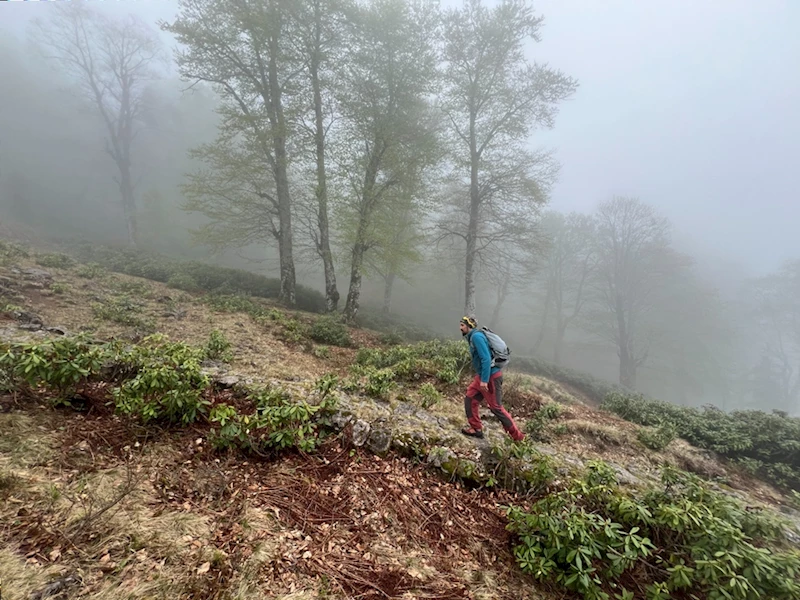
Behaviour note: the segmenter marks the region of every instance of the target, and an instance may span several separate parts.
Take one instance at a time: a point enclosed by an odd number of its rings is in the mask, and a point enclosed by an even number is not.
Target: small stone
[[[387,453],[391,445],[392,439],[392,433],[387,429],[373,427],[368,439],[368,447],[374,454],[383,455]]]
[[[370,424],[360,419],[354,423],[352,433],[352,442],[357,447],[361,447],[367,442],[371,428]]]

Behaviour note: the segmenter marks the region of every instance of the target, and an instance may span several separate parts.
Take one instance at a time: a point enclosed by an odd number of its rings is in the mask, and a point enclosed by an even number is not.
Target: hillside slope
[[[284,310],[265,299],[179,291],[166,285],[49,255],[44,258],[6,251],[0,279],[3,304],[0,337],[6,345],[68,339],[81,332],[115,359],[97,366],[98,376],[73,389],[53,408],[53,386],[8,385],[9,393],[0,402],[0,576],[3,598],[556,598],[564,594],[555,577],[535,578],[520,571],[505,506],[530,507],[604,460],[620,487],[633,490],[658,484],[665,464],[696,473],[722,494],[768,510],[788,502],[779,491],[676,439],[657,452],[639,442],[639,427],[586,404],[552,379],[508,373],[506,403],[532,440],[522,447],[511,445],[497,422],[487,416],[487,438],[479,441],[462,436],[463,346],[435,342],[406,347],[376,332],[344,328],[331,318]],[[197,374],[211,381],[200,396],[210,411],[183,425],[124,413],[120,390],[133,394],[116,372],[134,352],[151,353],[166,347],[154,333],[203,351]],[[245,432],[256,397],[254,419],[278,413],[308,428],[285,444],[271,432],[268,443]],[[299,420],[290,408],[316,402],[328,392],[337,398],[317,437],[318,426]]]

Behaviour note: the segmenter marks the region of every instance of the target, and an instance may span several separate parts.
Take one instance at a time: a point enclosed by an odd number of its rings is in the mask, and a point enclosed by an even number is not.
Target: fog
[[[800,311],[799,264],[800,180],[800,38],[796,34],[800,5],[789,1],[700,3],[684,0],[658,4],[624,0],[601,2],[542,0],[532,4],[542,20],[539,43],[525,40],[524,57],[571,77],[577,85],[552,102],[552,128],[538,116],[497,153],[552,151],[552,162],[530,163],[541,181],[530,199],[530,226],[515,240],[476,254],[475,297],[477,318],[503,335],[518,355],[536,355],[669,401],[696,406],[709,403],[728,409],[751,407],[800,413]],[[165,60],[145,86],[141,130],[131,147],[134,209],[122,206],[113,161],[106,150],[107,131],[93,104],[78,92],[77,81],[52,56],[34,21],[52,22],[65,7],[52,3],[0,2],[0,77],[5,108],[0,117],[0,232],[31,240],[86,240],[110,244],[128,244],[130,210],[135,210],[140,246],[162,253],[255,270],[273,277],[288,277],[286,251],[268,226],[247,231],[238,245],[209,211],[209,201],[219,207],[230,191],[190,177],[209,166],[208,157],[189,153],[203,144],[217,145],[224,90],[180,77],[200,64],[175,61],[179,36],[160,28],[158,22],[173,23],[180,14],[177,1],[87,2],[92,11],[115,20],[134,13],[163,44]],[[414,144],[399,147],[375,178],[395,176],[401,191],[373,211],[374,222],[356,226],[353,215],[365,215],[367,192],[351,182],[365,180],[354,140],[359,131],[353,100],[361,89],[355,76],[347,93],[332,90],[326,100],[332,262],[343,302],[353,288],[354,248],[365,247],[360,307],[376,311],[387,308],[399,319],[456,338],[458,319],[470,305],[464,251],[456,237],[443,235],[448,222],[460,227],[467,180],[457,181],[456,139],[420,109],[403,113],[404,126],[419,125]],[[620,290],[604,284],[615,267],[605,259],[602,214],[617,198],[638,199],[643,222],[661,218],[668,225],[636,259],[634,279],[646,309],[630,317],[642,333],[626,349],[602,299]],[[288,141],[294,238],[294,261],[298,282],[325,291],[326,280],[315,236],[313,143],[300,135]],[[238,168],[235,150],[248,146],[239,138],[226,171],[228,182],[241,176],[256,192],[274,185]],[[309,99],[301,94],[286,102],[288,118],[310,125]],[[553,213],[586,215],[597,219],[589,229],[561,225]],[[567,270],[553,263],[553,239],[573,239],[565,247]],[[575,312],[559,338],[554,297],[561,296],[564,315]],[[591,248],[591,270],[584,288],[579,270],[583,247]],[[357,60],[359,50],[352,43],[337,50],[342,61]],[[636,373],[623,373],[621,351],[628,352]],[[418,225],[402,235],[398,223],[407,218]],[[283,224],[279,197],[271,227]],[[501,206],[510,206],[517,192],[505,190]],[[547,292],[556,275],[562,277],[558,294]],[[422,129],[442,136],[436,141],[422,141]],[[333,66],[330,81],[350,81]],[[372,32],[374,45],[396,43]],[[437,97],[420,83],[418,98]],[[462,7],[461,1],[441,1],[443,9]],[[391,259],[399,255],[409,260],[401,266]],[[383,307],[387,288],[392,302]],[[254,224],[251,212],[241,218]]]

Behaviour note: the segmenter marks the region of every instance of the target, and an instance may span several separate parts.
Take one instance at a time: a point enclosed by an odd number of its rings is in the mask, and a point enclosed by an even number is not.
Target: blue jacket
[[[497,367],[491,367],[492,358],[491,353],[486,335],[481,330],[470,330],[465,337],[469,345],[473,369],[480,377],[481,382],[489,382],[490,376],[501,370]]]

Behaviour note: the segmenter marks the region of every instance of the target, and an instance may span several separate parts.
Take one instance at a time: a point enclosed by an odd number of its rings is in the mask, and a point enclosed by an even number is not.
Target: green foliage
[[[663,424],[655,428],[644,428],[639,431],[636,438],[645,446],[650,449],[656,451],[660,451],[664,449],[675,439],[677,435],[675,427],[670,424]]]
[[[603,407],[624,419],[644,426],[668,428],[696,447],[713,451],[723,456],[755,468],[759,475],[781,486],[800,490],[800,420],[776,413],[770,414],[759,411],[738,411],[727,413],[710,406],[699,409],[674,405],[666,402],[647,399],[640,395],[627,395],[615,393],[610,395],[603,401]]]
[[[460,375],[469,363],[469,354],[466,344],[459,342],[434,340],[413,345],[394,346],[386,349],[360,349],[356,357],[357,365],[379,369],[391,367],[399,379],[414,380],[424,377],[434,377],[443,383],[452,384],[458,383]]]
[[[313,355],[317,358],[324,359],[328,359],[331,355],[329,346],[320,345],[322,346],[315,346],[312,351]]]
[[[325,377],[317,381],[316,388],[320,401],[314,405],[304,401],[297,402],[285,391],[279,388],[268,388],[253,392],[249,398],[256,406],[255,414],[241,415],[232,405],[220,404],[214,407],[209,416],[210,421],[220,426],[213,439],[214,445],[219,449],[235,447],[259,453],[271,450],[279,450],[295,448],[305,452],[313,451],[323,439],[321,428],[325,421],[325,417],[334,410],[337,400],[332,391],[336,384],[335,378]]]
[[[142,318],[143,309],[142,305],[134,301],[127,295],[106,298],[103,303],[93,303],[92,310],[95,317],[101,319],[147,331],[154,331],[155,325],[151,319]]]
[[[203,393],[209,384],[209,380],[201,371],[200,364],[204,357],[204,351],[181,343],[169,342],[164,335],[157,334],[146,338],[137,346],[123,350],[116,356],[116,361],[125,364],[135,375],[111,391],[117,409],[120,413],[139,416],[143,422],[162,420],[172,423],[190,424],[205,412],[209,402],[203,398]]]
[[[82,278],[89,279],[98,279],[102,277],[106,274],[106,270],[100,265],[96,263],[88,263],[90,264],[80,265],[76,271],[76,275]]]
[[[403,338],[401,334],[396,331],[392,331],[384,333],[380,336],[379,340],[381,344],[391,346],[398,345],[403,343]]]
[[[0,370],[6,377],[5,385],[9,390],[18,389],[23,385],[34,390],[42,386],[54,395],[54,403],[69,405],[78,387],[99,371],[102,366],[104,356],[103,347],[92,344],[85,336],[59,338],[36,344],[11,344],[3,347],[3,353],[0,357]]]
[[[223,362],[231,362],[233,359],[233,354],[231,350],[231,344],[226,338],[223,333],[217,330],[213,330],[210,334],[205,347],[205,357],[212,360],[219,360]]]
[[[222,267],[196,262],[184,262],[171,259],[159,254],[145,252],[127,248],[83,244],[75,248],[76,256],[85,261],[93,261],[102,265],[112,271],[166,283],[174,276],[190,278],[196,283],[198,290],[211,293],[229,294],[233,293],[265,298],[278,299],[280,290],[280,280],[270,278],[248,271]],[[322,313],[325,309],[324,296],[315,290],[302,286],[297,286],[296,293],[297,308],[305,311]]]
[[[413,325],[407,318],[393,314],[388,314],[366,307],[362,307],[357,315],[356,322],[358,326],[386,333],[384,344],[393,345],[405,342],[415,342],[430,341],[436,338],[429,329]]]
[[[54,253],[50,254],[40,254],[35,256],[36,263],[41,266],[47,268],[51,268],[68,269],[75,265],[75,261],[70,256],[59,253]]]
[[[531,439],[527,438],[520,442],[515,442],[504,436],[502,444],[492,447],[492,454],[495,460],[495,466],[492,476],[493,481],[499,482],[504,487],[522,493],[529,493],[538,494],[547,489],[553,482],[556,476],[555,467],[551,458],[538,450]]]
[[[199,291],[199,287],[195,279],[189,274],[177,272],[170,276],[166,283],[168,287],[189,292]]]
[[[310,328],[309,337],[316,342],[343,347],[350,347],[352,344],[348,327],[339,319],[331,315],[326,315],[315,319]]]
[[[623,587],[623,581],[633,588],[648,588],[648,598],[668,598],[688,591],[710,600],[793,599],[800,593],[800,552],[785,549],[781,521],[705,487],[697,477],[669,469],[664,472],[661,485],[638,498],[618,487],[614,470],[600,461],[589,464],[586,474],[565,489],[542,498],[526,511],[517,507],[509,508],[509,529],[519,537],[513,554],[523,571],[542,581],[551,581],[579,594],[586,599],[634,598],[631,592]]]
[[[68,292],[72,288],[68,284],[62,283],[53,283],[50,288],[53,293],[58,295],[62,295]]]
[[[552,420],[556,420],[561,414],[561,407],[557,404],[553,402],[549,402],[541,406],[525,424],[525,431],[534,440],[544,441],[547,437],[547,429]]]
[[[426,382],[421,385],[418,390],[421,400],[421,407],[427,409],[442,401],[443,397],[441,393],[429,382]]]
[[[29,254],[26,249],[19,245],[5,240],[0,240],[0,265],[7,265],[20,258],[25,258],[29,256]]]

